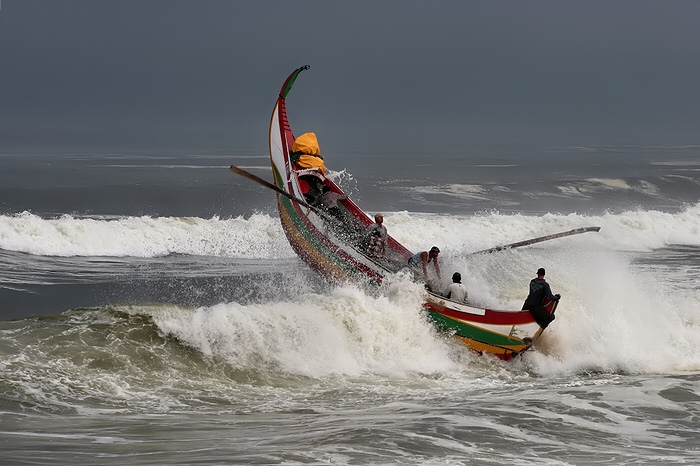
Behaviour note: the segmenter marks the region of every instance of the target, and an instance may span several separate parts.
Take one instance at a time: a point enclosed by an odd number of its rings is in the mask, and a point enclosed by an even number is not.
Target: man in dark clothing
[[[550,286],[544,279],[545,273],[545,268],[539,268],[537,272],[537,278],[532,279],[529,286],[529,294],[524,303],[522,309],[530,311],[533,317],[540,326],[544,329],[554,320],[555,316],[547,311],[543,305],[545,298],[556,301],[560,299],[560,294],[552,294]]]

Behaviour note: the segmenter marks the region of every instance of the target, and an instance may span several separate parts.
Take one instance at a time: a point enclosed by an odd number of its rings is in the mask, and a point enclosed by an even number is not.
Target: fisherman
[[[529,290],[529,294],[524,303],[522,309],[529,310],[536,322],[544,329],[555,319],[555,316],[547,311],[543,305],[545,298],[555,301],[560,299],[560,294],[553,294],[549,285],[544,279],[545,273],[544,267],[537,270],[537,277],[530,281]]]
[[[459,272],[455,272],[452,277],[452,283],[448,286],[443,294],[446,298],[456,302],[466,304],[468,295],[466,289],[461,282],[461,275]]]
[[[375,221],[376,222],[368,226],[365,232],[365,236],[367,245],[367,253],[372,256],[386,258],[386,249],[388,234],[386,227],[383,224],[383,215],[379,213],[374,216]]]
[[[408,260],[408,264],[410,267],[417,268],[422,266],[422,271],[427,282],[428,279],[427,265],[433,261],[438,280],[441,276],[439,265],[438,257],[440,250],[437,246],[433,246],[428,252],[424,251],[415,254]]]

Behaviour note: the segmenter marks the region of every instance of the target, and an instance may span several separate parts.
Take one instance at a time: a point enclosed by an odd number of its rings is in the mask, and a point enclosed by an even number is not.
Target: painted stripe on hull
[[[529,311],[515,311],[511,312],[505,311],[496,311],[487,309],[481,314],[470,314],[467,306],[464,311],[458,311],[445,307],[445,302],[436,301],[436,298],[431,296],[425,306],[434,311],[458,320],[466,320],[471,322],[495,325],[524,325],[536,323],[536,322]]]
[[[286,197],[278,196],[278,203],[282,225],[290,243],[295,250],[302,258],[306,262],[314,268],[338,281],[360,281],[378,285],[382,277],[348,255],[334,245],[308,220],[304,214],[298,211],[299,207]],[[280,173],[275,170],[277,179]]]
[[[495,346],[504,347],[522,345],[523,341],[519,338],[511,337],[506,334],[498,333],[462,322],[448,317],[429,309],[429,316],[441,327],[450,331],[454,331],[458,336]]]
[[[528,345],[517,345],[506,347],[499,347],[460,337],[458,337],[461,341],[475,351],[494,355],[501,359],[506,360],[512,359],[517,354],[528,349]]]
[[[299,229],[290,214],[290,210],[281,204],[285,203],[284,198],[280,197],[280,217],[283,228],[291,245],[303,260],[325,276],[331,277],[338,281],[355,281],[369,278],[368,276],[348,266],[347,262],[337,260],[337,256],[319,251],[320,248],[327,250],[329,249],[320,245],[318,239],[308,230]]]

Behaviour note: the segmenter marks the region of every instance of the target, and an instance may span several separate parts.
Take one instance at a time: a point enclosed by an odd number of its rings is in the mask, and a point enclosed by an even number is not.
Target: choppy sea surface
[[[495,308],[520,308],[535,270],[545,266],[552,291],[563,294],[556,318],[532,351],[508,363],[475,354],[449,336],[437,332],[421,310],[421,287],[402,272],[388,278],[379,292],[327,284],[296,257],[285,238],[275,211],[275,195],[226,169],[232,163],[270,180],[266,153],[202,154],[0,154],[0,462],[4,464],[645,464],[700,464],[700,146],[574,146],[505,151],[497,154],[386,154],[352,153],[325,156],[339,182],[368,213],[383,212],[390,233],[414,252],[438,244],[445,276],[460,270],[473,303]],[[584,226],[600,226],[602,230],[490,254],[471,254],[478,250]]]

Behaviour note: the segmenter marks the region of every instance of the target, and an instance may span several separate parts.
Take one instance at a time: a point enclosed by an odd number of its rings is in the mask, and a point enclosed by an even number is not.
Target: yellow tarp
[[[306,155],[301,155],[295,164],[301,169],[306,169],[315,168],[322,172],[324,175],[326,171],[323,159],[314,156]]]
[[[309,132],[311,133],[305,133],[296,138],[292,148],[292,153],[301,153],[295,163],[300,169],[316,168],[324,174],[326,171],[324,162],[321,156],[318,141],[315,133]]]
[[[296,138],[292,148],[292,152],[300,152],[307,155],[320,155],[320,150],[317,138],[314,132],[309,132],[301,135]]]

